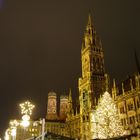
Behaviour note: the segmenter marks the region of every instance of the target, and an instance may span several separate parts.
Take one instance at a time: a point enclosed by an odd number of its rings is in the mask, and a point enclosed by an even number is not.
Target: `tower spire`
[[[92,26],[92,22],[91,13],[89,11],[88,20],[88,26]]]
[[[69,93],[69,99],[68,97],[69,103],[72,103],[72,93],[70,88]]]
[[[83,48],[87,47],[91,47],[93,43],[93,40],[96,40],[94,39],[95,37],[94,33],[95,35],[95,30],[94,32],[92,21],[91,15],[89,12],[88,19],[88,20],[86,28],[84,38],[84,42],[83,40],[84,43],[82,47]]]
[[[86,28],[86,34],[93,35],[93,21],[90,11],[88,15],[88,20]]]
[[[68,103],[68,117],[72,116],[73,115],[74,115],[72,103],[72,93],[70,88],[69,92]]]

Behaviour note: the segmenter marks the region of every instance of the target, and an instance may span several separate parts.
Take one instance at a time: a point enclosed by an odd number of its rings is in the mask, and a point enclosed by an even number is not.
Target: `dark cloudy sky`
[[[81,44],[88,16],[89,8],[94,16],[94,21],[97,32],[101,38],[105,55],[106,72],[110,74],[110,76],[119,79],[125,78],[128,75],[136,71],[134,55],[134,48],[136,48],[138,57],[140,61],[140,1],[138,0],[0,0],[0,135],[3,135],[3,132],[8,125],[10,119],[19,119],[21,115],[18,104],[26,99],[31,100],[36,106],[32,117],[35,119],[39,117],[44,117],[46,113],[46,103],[47,94],[50,90],[54,90],[59,94],[67,93],[69,88],[71,87],[74,95],[77,95],[77,81],[81,74],[81,60],[80,56]]]

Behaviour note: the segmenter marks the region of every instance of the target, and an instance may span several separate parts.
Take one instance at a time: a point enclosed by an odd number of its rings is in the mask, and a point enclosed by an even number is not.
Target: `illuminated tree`
[[[97,126],[97,130],[98,128],[97,132],[98,138],[104,139],[116,137],[122,136],[124,133],[124,132],[121,122],[119,118],[117,109],[115,104],[113,100],[108,92],[105,92],[100,100],[98,105],[97,108],[96,112]]]

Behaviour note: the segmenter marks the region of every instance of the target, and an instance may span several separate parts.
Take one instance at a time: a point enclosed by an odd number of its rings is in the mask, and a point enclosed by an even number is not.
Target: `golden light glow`
[[[11,121],[10,122],[10,126],[13,127],[17,127],[19,124],[17,120],[13,120]]]
[[[100,100],[96,110],[96,120],[97,126],[96,124],[97,134],[98,138],[104,139],[116,137],[124,135],[124,130],[122,126],[121,121],[120,121],[118,113],[117,108],[115,103],[108,92],[105,92]]]
[[[14,138],[16,135],[16,128],[12,128],[11,130],[11,134]]]
[[[30,116],[28,115],[23,115],[22,118],[22,120],[27,121],[31,120],[30,119]]]
[[[5,133],[5,137],[4,138],[5,140],[9,140],[10,139],[9,134],[9,129],[7,129]]]
[[[22,120],[21,125],[24,127],[28,127],[30,124],[29,120]]]
[[[30,121],[30,116],[28,115],[24,115],[23,114],[22,119],[21,125],[24,127],[28,127],[30,124],[29,119]]]
[[[33,108],[34,110],[35,105],[31,104],[31,102],[27,101],[25,102],[20,104],[21,112],[21,114],[31,115],[32,113]]]

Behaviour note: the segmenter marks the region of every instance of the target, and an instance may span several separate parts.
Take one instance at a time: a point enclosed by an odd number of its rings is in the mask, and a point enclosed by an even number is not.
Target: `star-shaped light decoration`
[[[32,113],[33,108],[34,110],[35,104],[34,106],[31,102],[27,101],[25,102],[20,104],[21,112],[21,114],[25,115],[29,115],[29,117]]]

